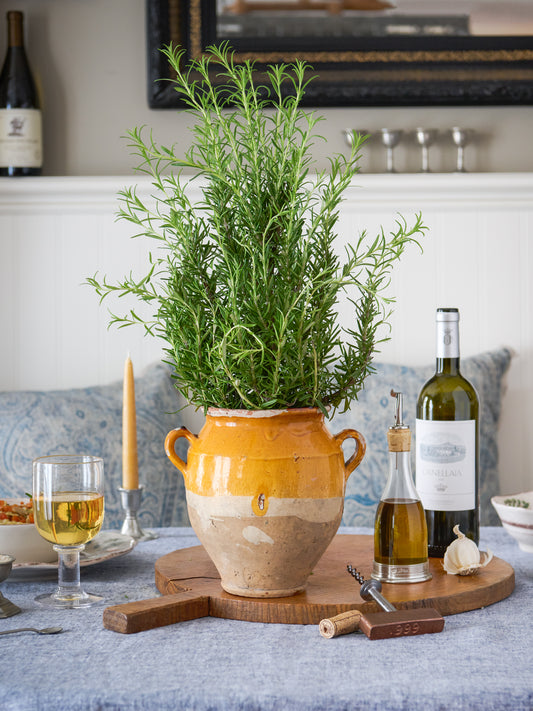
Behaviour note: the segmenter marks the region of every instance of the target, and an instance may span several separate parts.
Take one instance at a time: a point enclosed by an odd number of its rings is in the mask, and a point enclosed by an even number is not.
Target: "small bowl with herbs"
[[[531,491],[510,496],[498,496],[492,497],[491,501],[499,516],[503,526],[509,534],[517,540],[521,550],[528,552],[533,553],[533,491]]]
[[[57,554],[53,549],[52,544],[41,537],[34,524],[32,503],[31,498],[21,499],[10,498],[0,500],[0,554],[15,556],[14,567],[21,564],[27,564],[52,563],[57,561]]]

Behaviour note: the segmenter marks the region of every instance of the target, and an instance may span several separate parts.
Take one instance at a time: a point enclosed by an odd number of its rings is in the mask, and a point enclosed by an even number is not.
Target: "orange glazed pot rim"
[[[238,417],[250,419],[259,418],[265,418],[274,417],[282,415],[315,414],[323,414],[319,408],[315,407],[289,408],[282,409],[262,410],[232,409],[210,407],[207,411],[207,415],[213,417]]]

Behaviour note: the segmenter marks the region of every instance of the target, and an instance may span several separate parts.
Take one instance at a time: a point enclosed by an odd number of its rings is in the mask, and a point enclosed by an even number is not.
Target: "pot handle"
[[[185,477],[187,470],[187,464],[175,453],[175,444],[178,439],[182,437],[185,437],[191,445],[197,439],[197,435],[193,434],[185,427],[180,427],[169,432],[166,437],[165,442],[165,451],[170,460]]]
[[[345,429],[334,436],[335,441],[340,445],[347,439],[354,439],[356,443],[355,451],[345,463],[345,480],[347,480],[350,475],[363,459],[366,451],[366,442],[363,436],[357,430],[351,429]]]

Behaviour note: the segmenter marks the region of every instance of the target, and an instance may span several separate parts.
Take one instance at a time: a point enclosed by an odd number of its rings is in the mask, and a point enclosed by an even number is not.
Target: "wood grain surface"
[[[163,597],[110,607],[104,611],[104,626],[117,632],[130,633],[204,616],[208,616],[269,623],[317,624],[323,619],[353,609],[365,612],[377,612],[381,610],[376,603],[363,601],[359,594],[359,585],[345,569],[348,563],[358,569],[366,579],[370,577],[373,558],[373,537],[369,535],[336,535],[310,577],[305,591],[292,597],[280,598],[245,598],[232,595],[222,590],[218,573],[202,546],[183,549],[168,554],[158,559],[155,565],[155,583]],[[514,588],[514,570],[508,563],[496,557],[474,576],[451,576],[442,569],[442,559],[430,559],[431,580],[423,583],[409,584],[383,584],[383,595],[399,609],[435,608],[444,616],[481,608],[499,601],[510,595]]]

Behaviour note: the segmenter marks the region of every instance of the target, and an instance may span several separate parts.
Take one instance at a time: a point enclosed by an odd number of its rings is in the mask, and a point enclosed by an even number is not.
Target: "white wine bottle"
[[[458,524],[462,532],[478,544],[479,537],[479,400],[473,385],[463,377],[460,371],[459,338],[459,311],[454,308],[439,308],[436,315],[437,327],[437,343],[436,372],[422,388],[417,403],[416,436],[416,487],[425,511],[428,533],[428,554],[432,557],[442,557],[454,538],[453,527]]]
[[[38,96],[24,47],[23,30],[23,13],[18,11],[7,12],[8,46],[5,59],[0,76],[0,176],[23,176],[40,175],[42,168],[42,123]]]

